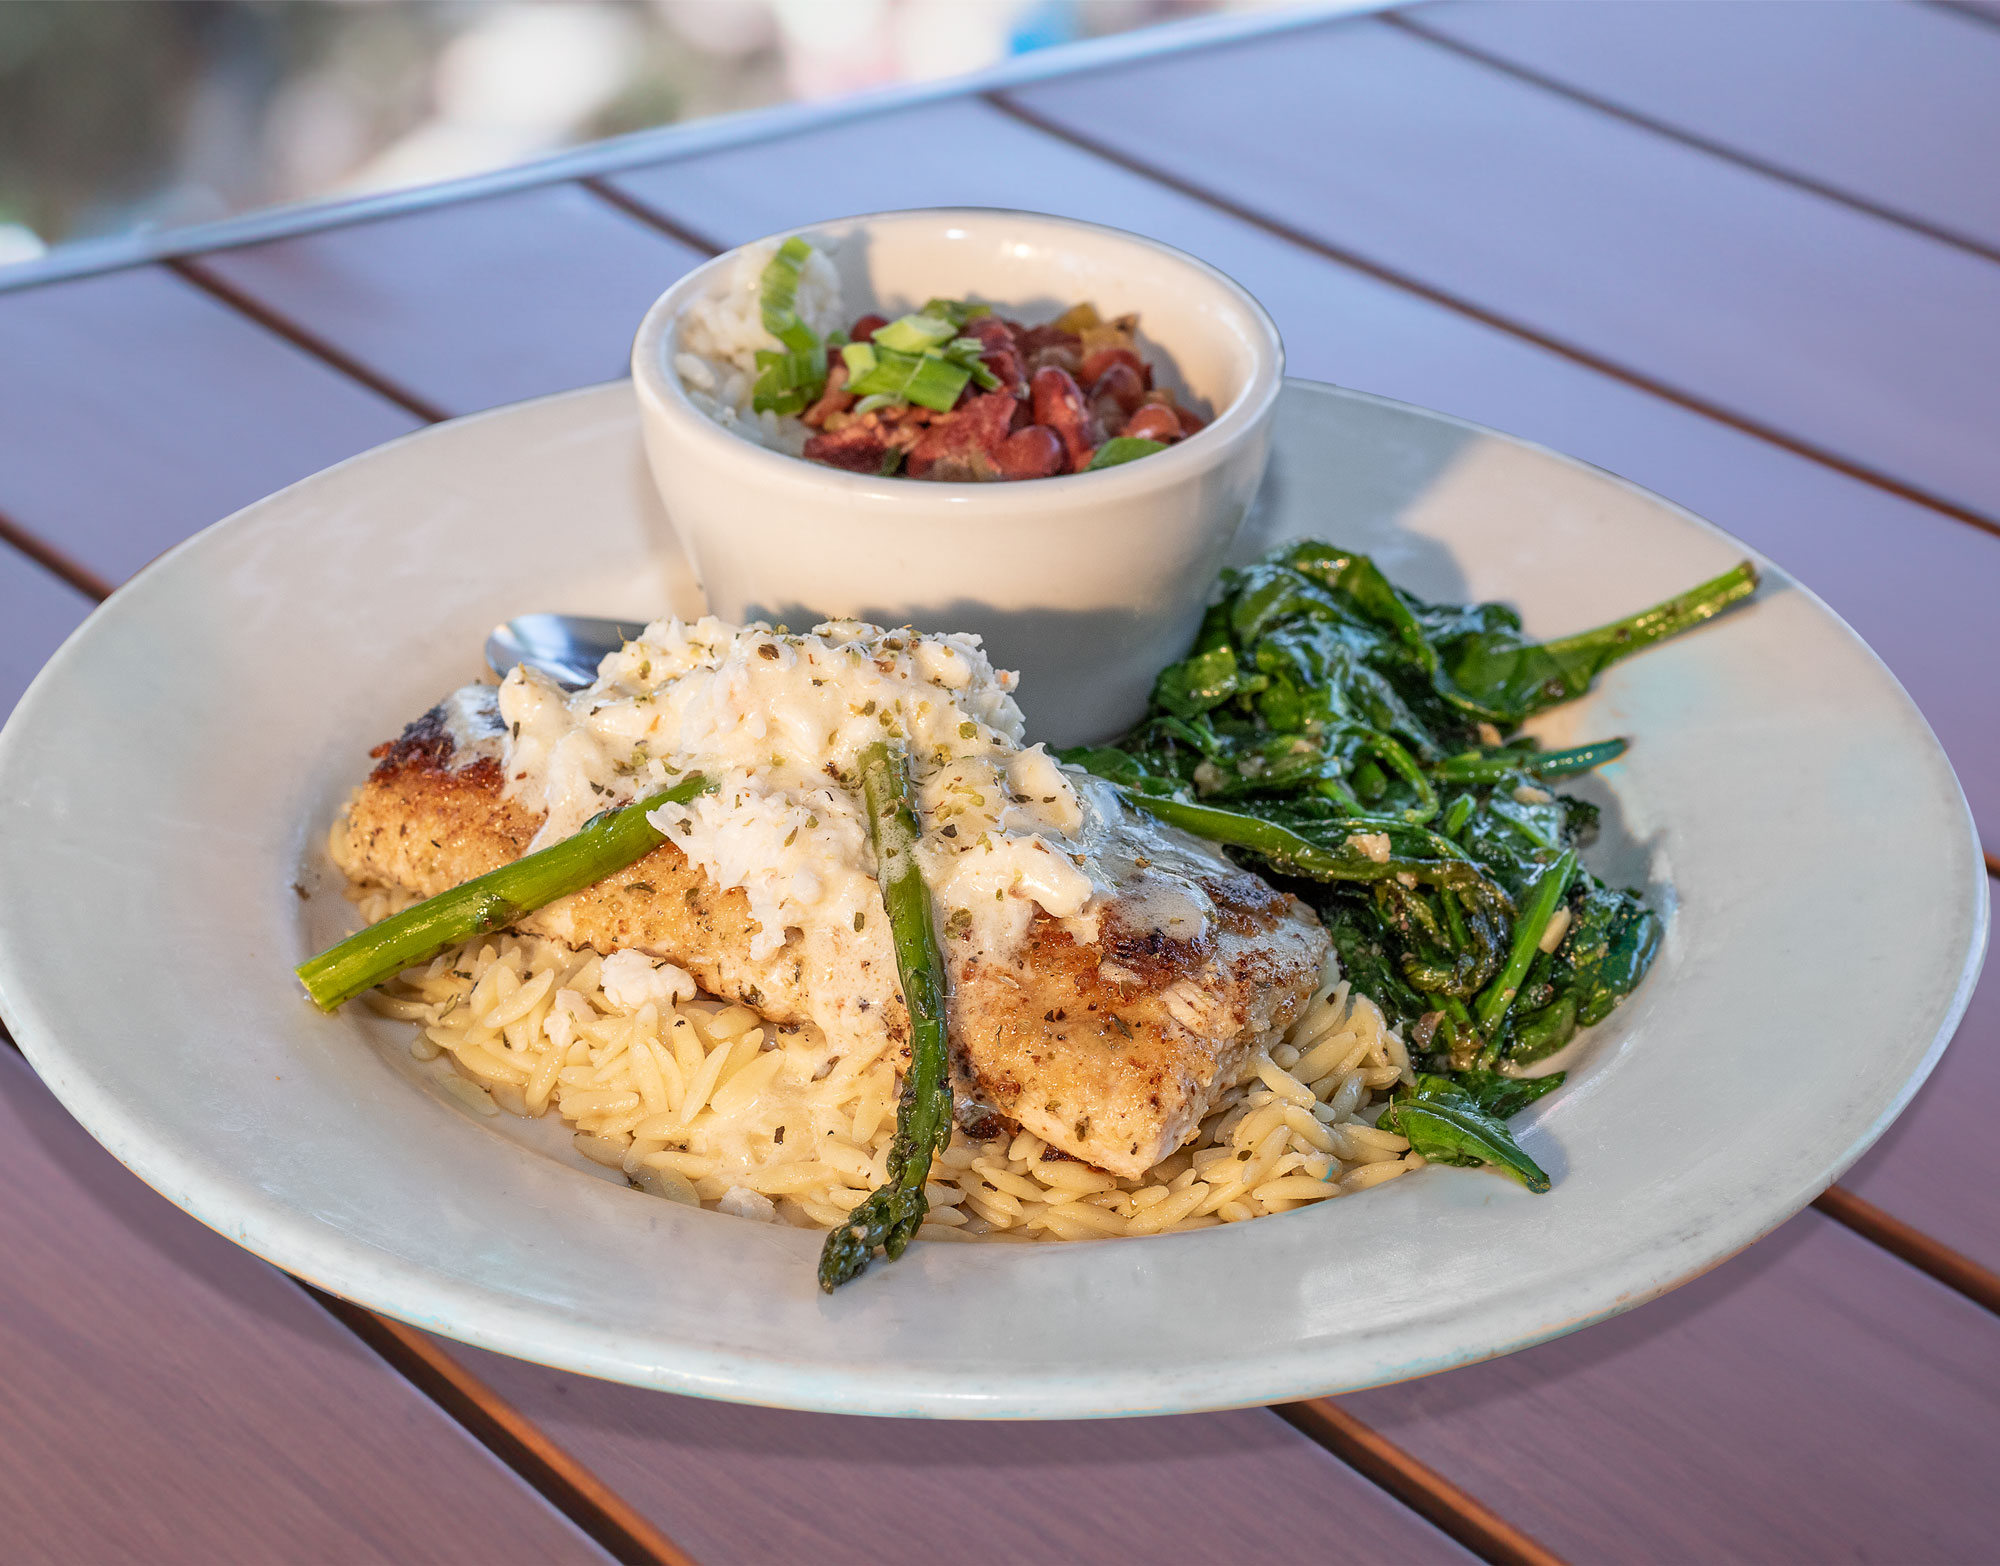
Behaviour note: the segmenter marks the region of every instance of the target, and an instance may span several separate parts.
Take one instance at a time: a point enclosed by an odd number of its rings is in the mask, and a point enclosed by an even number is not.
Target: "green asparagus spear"
[[[699,773],[689,773],[661,793],[621,809],[600,812],[573,836],[414,906],[353,935],[294,969],[310,996],[325,1011],[331,1012],[348,1000],[478,934],[498,929],[523,915],[591,885],[640,859],[664,839],[647,818],[649,812],[669,803],[686,803],[714,786]]]
[[[820,1288],[829,1293],[864,1271],[878,1245],[892,1262],[903,1253],[927,1213],[925,1186],[933,1157],[950,1141],[953,1099],[948,1066],[945,970],[934,927],[930,895],[914,850],[918,837],[905,756],[885,740],[868,746],[859,757],[872,844],[910,1025],[910,1057],[898,1106],[897,1128],[887,1160],[888,1180],[827,1235],[818,1269]]]

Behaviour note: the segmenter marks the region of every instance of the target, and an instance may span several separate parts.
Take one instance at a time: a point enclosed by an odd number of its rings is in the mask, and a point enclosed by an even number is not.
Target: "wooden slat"
[[[695,1566],[692,1558],[574,1456],[446,1350],[443,1342],[418,1329],[305,1285],[308,1294],[499,1458],[620,1561],[652,1566]]]
[[[92,609],[92,600],[20,553],[0,543],[0,725],[42,665]]]
[[[599,1561],[601,1552],[320,1310],[291,1282],[187,1217],[128,1175],[64,1113],[11,1048],[0,1052],[0,1364],[0,1516],[6,1519],[5,1557],[25,1561]]]
[[[2000,257],[2000,186],[1992,165],[2000,140],[2000,33],[1937,6],[1833,0],[1807,6],[1716,0],[1698,5],[1468,4],[1452,0],[1400,13],[1401,19],[1659,127]]]
[[[783,140],[627,173],[614,181],[627,195],[729,243],[821,217],[897,204],[960,203],[1038,208],[1109,222],[1177,244],[1230,272],[1262,300],[1284,330],[1290,371],[1441,408],[1569,451],[1682,501],[1771,554],[1832,603],[1873,644],[1920,704],[1957,764],[1989,842],[2000,843],[2000,724],[1994,723],[1991,684],[1966,652],[1965,627],[1982,624],[2000,595],[2000,541],[1573,363],[1567,359],[1307,251],[1044,135],[977,102],[961,101],[819,131],[808,146]]]
[[[1198,1560],[1236,1558],[1252,1540],[1259,1555],[1344,1562],[1470,1561],[1465,1551],[1270,1414],[1261,1410],[1141,1420],[1010,1424],[908,1421],[791,1413],[645,1392],[449,1345],[460,1358],[702,1561],[804,1560],[875,1563]]]
[[[1887,484],[2000,526],[2000,376],[2000,267],[1618,120],[1475,63],[1378,20],[1362,20],[1030,87],[1015,96],[1036,113],[1510,321]]]
[[[1973,1561],[1990,1558],[2000,1499],[1990,1477],[2000,1460],[2000,1320],[1812,1212],[1742,1256],[1658,1302],[1569,1338],[1447,1375],[1347,1397],[1341,1404],[1569,1559],[1599,1562]]]
[[[1959,1251],[1991,1272],[2000,1273],[2000,1137],[1993,1132],[2000,1109],[2000,952],[1988,957],[1987,969],[1955,1039],[1935,1073],[1906,1112],[1841,1183],[1865,1200]],[[2000,884],[1990,883],[2000,901]]]
[[[416,427],[418,421],[164,270],[147,268],[0,295],[0,513],[110,582],[120,581],[172,544],[257,498],[350,454]]]
[[[296,238],[209,254],[194,263],[200,273],[371,370],[421,408],[449,416],[625,375],[631,338],[643,311],[672,281],[702,258],[701,253],[626,215],[579,185],[561,184],[308,234]]]

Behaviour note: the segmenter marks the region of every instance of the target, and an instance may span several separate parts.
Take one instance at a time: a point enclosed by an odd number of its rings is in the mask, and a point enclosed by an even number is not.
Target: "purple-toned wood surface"
[[[2000,250],[2000,180],[1994,179],[1994,152],[2000,145],[2000,32],[1942,7],[1863,0],[1822,0],[1809,6],[1728,0],[1685,6],[1646,4],[1573,5],[1531,0],[1479,5],[1453,0],[1396,13],[1414,23],[1632,114],[1942,232]]]
[[[450,1345],[451,1351],[699,1559],[718,1562],[800,1560],[918,1566],[933,1562],[1127,1562],[1229,1559],[1253,1547],[1260,1556],[1335,1562],[1469,1561],[1466,1552],[1275,1417],[1260,1410],[1143,1420],[1030,1424],[932,1423],[784,1412],[650,1393]]]
[[[580,185],[561,184],[327,230],[294,239],[214,253],[199,262],[203,270],[348,355],[441,414],[454,415],[626,375],[631,339],[645,307],[703,255],[629,216]]]
[[[1956,764],[1989,840],[2000,842],[2000,729],[1990,683],[1966,653],[1965,628],[1989,615],[2000,570],[2000,540],[1582,366],[1560,355],[1287,242],[1037,131],[978,101],[959,101],[620,174],[610,181],[632,198],[731,244],[792,224],[900,201],[1037,207],[1132,229],[1181,246],[1235,276],[1271,310],[1285,337],[1290,371],[1430,406],[1547,443],[1652,487],[1734,531],[1796,573],[1868,638],[1924,710]]]
[[[11,1047],[0,1051],[0,1397],[0,1555],[11,1561],[100,1562],[426,1561],[585,1562],[605,1559],[600,1550],[324,1313],[295,1284],[195,1222],[135,1180],[65,1114]]]
[[[93,601],[19,552],[0,543],[0,689],[0,724],[50,655],[93,608]]]
[[[1279,318],[1295,371],[1438,407],[1571,451],[1678,499],[1761,547],[1829,600],[1884,656],[1940,732],[1991,841],[2000,841],[2000,724],[1978,639],[2000,586],[2000,540],[1962,518],[2000,510],[1995,264],[1856,207],[1874,204],[1983,241],[1996,212],[1987,156],[1967,164],[1950,136],[1989,141],[1996,100],[1976,91],[2000,32],[1981,19],[1892,5],[1850,8],[1424,9],[1414,19],[1560,82],[1540,87],[1389,21],[1346,22],[1051,82],[996,102],[952,98],[612,174],[603,189],[565,182],[193,257],[186,277],[152,267],[0,295],[0,517],[109,581],[239,504],[435,413],[464,411],[619,374],[637,312],[711,241],[723,243],[841,212],[936,203],[1016,205],[1094,218],[1177,242],[1239,277]],[[50,1559],[595,1559],[591,1544],[295,1288],[147,1194],[83,1136],[0,1049],[0,1416],[2,1552]],[[1463,1508],[1450,1482],[1575,1560],[1982,1560],[2000,1521],[2000,1322],[1853,1233],[1810,1213],[1740,1258],[1651,1306],[1509,1359],[1341,1401],[1436,1474],[1412,1481],[1439,1517]],[[1355,1560],[1463,1558],[1431,1525],[1265,1411],[1142,1422],[933,1427],[737,1408],[635,1391],[447,1346],[614,1494],[700,1559],[1138,1559],[1280,1553]],[[1848,1183],[1889,1215],[1989,1268],[2000,1266],[2000,1003],[1989,980],[1936,1079]],[[0,713],[88,603],[45,569],[0,543]],[[1665,135],[1590,106],[1592,95],[1667,126]]]
[[[1372,1425],[1503,1512],[1557,1553],[1582,1562],[1972,1562],[1993,1559],[2000,1503],[2000,1321],[1816,1213],[1806,1213],[1753,1249],[1655,1304],[1586,1331],[1497,1361],[1342,1400]]]
[[[1130,156],[1168,167],[1186,179],[1752,422],[1992,518],[2000,516],[2000,376],[2000,271],[1992,263],[1588,109],[1373,19],[1362,19],[1035,86],[1017,95],[1033,109]],[[1196,110],[1226,101],[1226,115]]]
[[[115,584],[189,534],[264,495],[358,451],[415,428],[419,421],[161,268],[145,268],[0,294],[0,513]]]

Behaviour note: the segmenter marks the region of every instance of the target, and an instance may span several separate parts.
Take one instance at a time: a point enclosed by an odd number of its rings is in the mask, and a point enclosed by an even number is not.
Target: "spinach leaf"
[[[1428,1161],[1464,1166],[1486,1165],[1500,1169],[1537,1194],[1550,1190],[1549,1177],[1517,1144],[1501,1119],[1483,1110],[1472,1096],[1460,1090],[1451,1078],[1420,1073],[1415,1090],[1400,1090],[1378,1123],[1409,1139],[1412,1147]]]
[[[1457,1073],[1450,1079],[1453,1085],[1472,1100],[1482,1112],[1502,1121],[1508,1120],[1525,1108],[1562,1085],[1567,1073],[1557,1072],[1537,1078],[1518,1078],[1505,1076],[1489,1070],[1473,1069]]]
[[[1662,925],[1634,894],[1605,886],[1574,861],[1598,828],[1596,807],[1546,786],[1621,756],[1626,744],[1614,738],[1549,752],[1517,729],[1527,716],[1582,693],[1610,663],[1710,618],[1755,590],[1757,573],[1747,564],[1640,614],[1549,643],[1530,640],[1512,608],[1496,603],[1431,604],[1400,588],[1364,553],[1302,539],[1224,577],[1188,657],[1160,671],[1146,718],[1114,745],[1063,752],[1063,759],[1111,780],[1157,816],[1223,844],[1232,857],[1277,879],[1318,911],[1354,989],[1372,998],[1438,1070],[1427,1093],[1403,1094],[1391,1109],[1427,1158],[1503,1166],[1532,1186],[1539,1176],[1505,1132],[1504,1119],[1561,1080],[1555,1075],[1528,1084],[1493,1069],[1542,1059],[1605,1016],[1640,982],[1658,950]],[[1567,911],[1550,952],[1539,944]]]

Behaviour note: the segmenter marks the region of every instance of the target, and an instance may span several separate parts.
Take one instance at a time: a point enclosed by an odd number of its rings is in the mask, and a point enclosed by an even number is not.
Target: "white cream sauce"
[[[801,636],[755,624],[739,629],[713,618],[660,621],[603,661],[596,684],[571,694],[528,668],[516,668],[500,687],[508,793],[526,809],[548,813],[533,848],[570,836],[596,811],[650,796],[687,771],[703,772],[718,788],[685,805],[660,806],[649,818],[722,888],[742,887],[758,925],[751,955],[766,958],[798,930],[809,967],[830,978],[864,950],[892,962],[857,780],[861,750],[882,737],[898,738],[909,752],[922,834],[919,852],[944,930],[984,956],[1003,959],[1016,948],[1038,910],[1065,922],[1080,942],[1096,940],[1098,904],[1116,887],[1147,886],[1141,917],[1182,938],[1201,935],[1208,904],[1193,888],[1137,874],[1146,867],[1216,869],[1213,853],[1128,814],[1109,785],[1057,763],[1041,745],[1026,746],[1013,673],[994,670],[975,635],[924,635],[852,622],[826,623]]]

